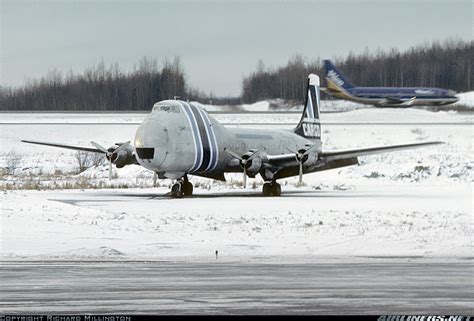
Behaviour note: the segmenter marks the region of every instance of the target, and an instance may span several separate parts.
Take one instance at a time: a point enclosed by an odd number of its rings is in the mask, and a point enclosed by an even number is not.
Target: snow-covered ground
[[[28,119],[43,122],[51,121],[123,123],[119,125],[84,124],[28,125],[0,125],[0,187],[3,191],[1,198],[1,254],[4,259],[99,258],[124,259],[173,257],[206,257],[218,250],[226,257],[277,256],[379,256],[402,255],[460,257],[472,256],[473,214],[472,207],[473,157],[472,146],[473,136],[472,115],[453,112],[431,112],[414,109],[381,109],[369,108],[322,116],[324,149],[342,149],[433,140],[445,141],[443,145],[361,158],[358,166],[305,175],[305,187],[295,188],[296,178],[282,180],[283,197],[270,199],[258,196],[262,183],[260,179],[249,179],[246,192],[241,189],[241,174],[230,174],[226,183],[192,177],[197,198],[173,200],[164,195],[169,191],[170,180],[159,181],[159,188],[152,188],[153,174],[137,165],[114,170],[115,179],[109,182],[106,164],[91,168],[78,175],[75,152],[19,143],[21,138],[87,145],[91,139],[106,145],[132,139],[143,114],[100,114],[100,122],[96,115],[79,114],[90,121],[78,121],[73,114],[2,114],[2,121]],[[299,115],[255,115],[214,115],[223,122],[267,122],[275,125],[265,127],[288,128],[277,123],[298,122]],[[93,189],[110,187],[127,189]],[[368,124],[364,125],[349,124],[355,122]]]
[[[474,109],[474,91],[472,91],[470,92],[460,93],[456,95],[459,99],[460,100],[453,105],[460,105],[468,107]]]
[[[47,191],[9,191],[2,196],[2,241],[1,254],[4,259],[162,259],[167,258],[212,259],[217,249],[220,259],[229,260],[257,257],[331,257],[404,256],[464,258],[472,256],[472,190],[470,184],[455,184],[434,188],[429,185],[394,184],[390,185],[367,184],[347,191],[328,188],[317,190],[284,186],[283,197],[275,198],[256,197],[257,190],[242,191],[228,188],[197,189],[195,197],[181,200],[170,199],[165,195],[168,188],[119,190]]]

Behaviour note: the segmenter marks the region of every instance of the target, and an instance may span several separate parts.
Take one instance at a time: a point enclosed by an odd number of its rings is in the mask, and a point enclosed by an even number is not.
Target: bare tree
[[[75,155],[76,159],[78,163],[79,173],[80,173],[91,167],[96,166],[98,166],[104,163],[105,158],[103,154],[94,153],[82,151],[77,151]]]

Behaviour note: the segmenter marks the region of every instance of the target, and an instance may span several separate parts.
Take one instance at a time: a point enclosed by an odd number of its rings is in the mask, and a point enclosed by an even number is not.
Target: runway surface
[[[189,262],[3,262],[0,266],[1,287],[0,298],[0,313],[85,313],[188,314],[440,314],[474,314],[473,271],[472,259],[448,262],[424,261],[415,258],[368,259],[351,262],[343,261],[300,263],[270,263],[231,262],[211,261],[198,263]]]

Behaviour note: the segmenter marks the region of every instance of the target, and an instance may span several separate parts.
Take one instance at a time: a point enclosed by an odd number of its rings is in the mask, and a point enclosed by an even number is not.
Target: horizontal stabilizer
[[[94,148],[78,146],[66,145],[56,143],[52,143],[35,141],[25,140],[21,140],[21,142],[33,144],[43,145],[47,146],[56,147],[74,150],[81,151],[98,153],[105,154],[105,152],[101,150]]]
[[[382,153],[414,148],[432,145],[444,144],[444,142],[435,141],[433,142],[415,143],[411,144],[397,145],[378,147],[349,150],[334,151],[322,152],[319,157],[328,161],[333,160],[350,158],[355,157],[364,156]]]

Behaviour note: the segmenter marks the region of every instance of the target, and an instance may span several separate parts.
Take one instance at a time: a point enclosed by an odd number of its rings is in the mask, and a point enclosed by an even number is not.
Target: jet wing
[[[383,106],[412,106],[415,101],[416,97],[413,97],[409,99],[402,99],[391,97],[386,97],[379,101],[378,105]]]
[[[21,140],[21,142],[35,144],[49,146],[62,148],[80,151],[91,152],[105,154],[105,152],[95,148],[86,147],[78,146],[66,145],[55,143],[44,142],[25,140]]]
[[[395,145],[379,147],[375,147],[359,149],[348,150],[332,151],[322,152],[319,157],[328,161],[343,159],[376,154],[414,148],[432,145],[444,144],[444,142],[434,141],[433,142],[415,143],[411,144]]]
[[[404,101],[400,99],[391,97],[385,97],[384,99],[387,103],[396,104],[402,104]]]

